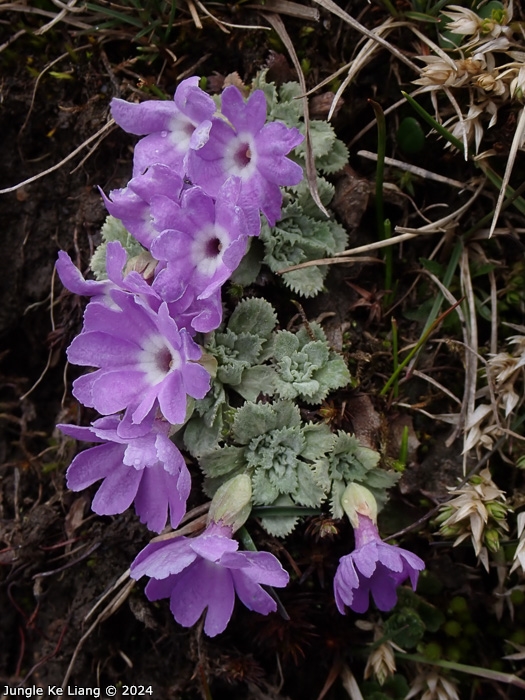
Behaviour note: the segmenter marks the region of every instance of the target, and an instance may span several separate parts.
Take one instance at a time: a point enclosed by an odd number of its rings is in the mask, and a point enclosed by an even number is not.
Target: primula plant
[[[230,84],[216,101],[199,87],[198,77],[182,81],[172,101],[152,101],[135,104],[116,99],[111,106],[113,118],[124,130],[142,137],[135,148],[132,178],[125,187],[103,195],[109,216],[102,230],[103,242],[91,261],[96,280],[84,280],[66,253],[60,252],[57,270],[65,287],[89,298],[81,331],[66,351],[71,364],[94,368],[74,381],[73,394],[81,404],[102,414],[87,427],[59,424],[66,436],[97,444],[76,455],[67,472],[67,485],[76,492],[101,481],[91,506],[99,515],[116,515],[132,505],[146,528],[163,535],[146,546],[131,564],[131,578],[150,577],[145,592],[150,601],[169,598],[171,611],[178,624],[190,628],[204,615],[204,633],[213,637],[226,629],[237,597],[247,608],[266,615],[277,610],[276,594],[267,587],[286,587],[289,575],[271,552],[241,550],[235,535],[254,512],[269,535],[286,538],[305,516],[329,508],[334,519],[348,514],[356,532],[356,551],[342,559],[334,580],[335,601],[341,614],[347,606],[360,614],[368,609],[370,591],[379,610],[390,610],[396,603],[397,589],[408,577],[414,588],[424,563],[415,555],[381,542],[376,525],[377,504],[367,485],[383,505],[398,476],[379,466],[379,454],[344,431],[335,432],[314,413],[332,392],[345,389],[352,379],[344,357],[332,349],[320,323],[313,321],[294,329],[280,329],[276,310],[265,298],[247,297],[225,312],[222,290],[232,276],[247,286],[265,265],[274,273],[291,264],[335,254],[346,246],[345,230],[316,207],[303,180],[304,149],[298,84],[288,82],[278,90],[261,75],[247,96]],[[321,199],[328,206],[335,189],[324,177],[344,166],[348,154],[326,121],[313,121],[312,142]],[[321,292],[327,267],[315,267],[282,276],[285,285],[307,298]],[[186,514],[188,495],[200,485],[211,501],[206,522]],[[366,494],[368,510],[349,509],[349,493]],[[183,518],[191,518],[183,533],[177,529]]]

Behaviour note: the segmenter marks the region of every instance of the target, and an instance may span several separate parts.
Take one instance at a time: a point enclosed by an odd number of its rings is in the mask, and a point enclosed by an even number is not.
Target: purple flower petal
[[[121,445],[111,444],[104,444],[85,450],[77,455],[71,463],[66,473],[67,487],[72,490],[77,491],[83,490],[99,480],[105,478],[121,464],[124,449]],[[77,439],[90,440],[90,437],[81,437]]]
[[[250,609],[266,614],[276,609],[275,602],[268,593],[261,588],[261,582],[276,586],[285,586],[289,577],[275,557],[267,552],[238,552],[238,543],[231,538],[232,531],[230,527],[212,521],[201,535],[193,538],[179,537],[174,539],[151,543],[137,557],[131,567],[131,577],[137,579],[146,574],[152,578],[146,589],[146,593],[151,600],[170,596],[170,608],[177,622],[184,626],[192,626],[207,608],[204,630],[208,636],[214,636],[225,629],[232,614],[236,590],[241,601]]]
[[[258,612],[265,615],[276,611],[277,607],[276,601],[256,582],[250,579],[243,570],[232,570],[231,573],[233,580],[236,594],[244,605],[250,610]]]
[[[215,636],[225,629],[231,617],[235,600],[233,581],[229,572],[213,563],[205,560],[199,560],[191,567],[180,575],[173,589],[170,599],[170,610],[179,624],[188,627],[196,623],[203,612],[207,608],[204,630],[207,635],[211,637]]]
[[[370,518],[358,514],[358,526],[354,528],[356,543],[355,551],[341,558],[334,580],[334,592],[337,608],[344,615],[346,606],[358,613],[365,613],[369,605],[369,594],[371,593],[378,608],[382,611],[392,610],[397,601],[397,587],[409,577],[415,591],[419,572],[425,567],[423,561],[413,553],[398,547],[382,542],[375,524]]]
[[[142,472],[129,468],[121,463],[121,464],[108,474],[99,488],[92,502],[92,510],[99,515],[114,515],[124,512],[132,504],[137,492],[142,476]]]

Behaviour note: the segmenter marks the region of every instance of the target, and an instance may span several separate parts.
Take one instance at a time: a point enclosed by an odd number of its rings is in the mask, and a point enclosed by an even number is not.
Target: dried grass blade
[[[289,0],[266,0],[265,4],[251,4],[243,6],[247,9],[250,9],[267,12],[282,14],[307,21],[311,21],[318,22],[320,17],[319,9],[308,7]]]
[[[493,235],[505,196],[510,178],[513,168],[517,152],[522,142],[525,129],[525,108],[522,107],[509,154],[507,163],[498,198],[489,234],[489,238]]]
[[[464,407],[461,409],[465,416],[465,425],[470,424],[475,408],[475,403],[477,375],[478,332],[477,327],[477,315],[474,294],[470,272],[468,249],[464,248],[460,260],[460,280],[463,294],[464,294],[467,304],[468,315],[467,322],[464,327],[464,341],[470,352],[465,353],[465,374]],[[467,453],[464,450],[463,466],[465,475],[466,467]],[[466,432],[464,435],[464,446],[467,438]]]
[[[389,157],[384,157],[385,164],[410,173],[416,176],[449,185],[458,189],[472,189],[473,185],[446,177],[420,167]],[[377,154],[366,150],[359,150],[356,155],[375,161],[377,160]]]
[[[317,187],[317,176],[311,141],[308,99],[306,96],[306,84],[303,72],[293,44],[280,17],[272,13],[264,13],[265,17],[272,26],[287,49],[297,72],[301,88],[305,126],[305,139],[306,143],[305,148],[306,177],[311,195],[320,210],[329,218],[329,215],[321,201]]]
[[[83,149],[102,135],[111,130],[115,125],[115,121],[111,118],[105,125],[94,134],[86,140],[60,162],[22,182],[10,187],[0,190],[0,195],[16,191],[16,190],[41,178],[60,168],[77,155]]]
[[[426,657],[416,654],[408,654],[396,654],[397,657],[404,660],[408,660],[440,667],[474,676],[485,678],[491,680],[508,684],[525,690],[525,680],[522,679],[515,675],[489,669],[443,660],[439,660],[433,661]]]
[[[401,61],[411,68],[415,73],[420,74],[419,68],[399,50],[387,41],[368,29],[337,5],[333,0],[312,0],[333,14],[337,16],[351,26],[357,31],[380,44],[384,47]]]

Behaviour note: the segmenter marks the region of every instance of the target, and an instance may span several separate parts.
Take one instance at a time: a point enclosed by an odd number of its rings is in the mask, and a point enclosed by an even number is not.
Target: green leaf
[[[321,485],[317,482],[315,472],[311,466],[304,463],[300,463],[297,469],[298,485],[294,493],[294,500],[302,505],[314,507],[319,506],[326,499],[326,494]]]
[[[306,459],[314,461],[320,458],[323,454],[332,450],[336,437],[330,430],[328,426],[324,424],[320,424],[308,423],[303,429],[303,434],[305,438],[305,446],[300,455]]]
[[[243,373],[241,383],[234,387],[236,392],[240,394],[245,400],[255,402],[261,393],[268,396],[272,396],[275,392],[275,370],[271,367],[259,365],[245,369]]]
[[[249,298],[240,302],[232,314],[228,323],[228,328],[236,334],[250,334],[268,339],[277,323],[277,315],[272,305],[264,299],[258,298]]]
[[[285,537],[291,533],[298,523],[299,517],[297,516],[284,516],[280,515],[273,517],[270,515],[264,515],[261,519],[261,524],[266,531],[270,534],[277,537]],[[286,496],[281,496],[271,504],[276,507],[277,512],[283,507],[289,507],[293,508],[294,504],[290,497]],[[270,510],[269,508],[266,512]]]
[[[405,650],[414,648],[422,638],[425,632],[425,625],[416,611],[407,607],[405,607],[393,613],[385,623],[384,627],[385,635],[391,640]]]
[[[311,196],[310,190],[304,178],[298,185],[290,189],[293,195],[295,201],[299,206],[303,214],[309,217],[318,218],[322,220],[327,220]],[[317,187],[320,198],[324,206],[328,206],[332,200],[335,192],[335,187],[321,176],[317,176]]]
[[[233,471],[244,466],[244,449],[239,447],[231,446],[225,446],[200,457],[200,465],[206,476],[214,478],[230,474]]]
[[[312,340],[303,327],[296,334],[286,331],[279,331],[276,335],[274,347],[275,369],[276,373],[275,386],[276,393],[285,399],[299,398],[310,404],[318,404],[325,398],[330,391],[345,386],[350,380],[350,375],[343,358],[330,350],[323,331],[318,324],[311,324],[310,333],[317,332],[317,340]]]
[[[276,484],[269,479],[266,471],[262,469],[256,469],[252,477],[252,497],[254,505],[270,505],[277,499],[280,493],[279,489]]]
[[[259,240],[250,239],[249,246],[247,252],[242,259],[240,263],[231,276],[230,279],[232,283],[247,287],[255,282],[260,271],[263,257],[263,249]]]
[[[330,152],[326,155],[316,159],[316,169],[326,174],[332,174],[338,172],[348,163],[349,157],[349,153],[345,144],[338,139],[335,139]]]
[[[376,451],[361,445],[355,436],[341,431],[337,435],[333,446],[329,454],[323,456],[315,462],[315,468],[318,481],[327,491],[331,490],[331,513],[334,518],[342,518],[344,513],[340,501],[346,487],[350,482],[356,482],[368,488],[374,495],[380,508],[384,505],[388,497],[388,491],[397,481],[400,475],[393,471],[387,471],[378,467],[380,456]]]
[[[318,266],[313,266],[304,269],[283,273],[282,279],[286,286],[290,288],[295,293],[306,298],[311,298],[317,296],[320,292],[324,290],[324,279],[326,276],[326,271]]]

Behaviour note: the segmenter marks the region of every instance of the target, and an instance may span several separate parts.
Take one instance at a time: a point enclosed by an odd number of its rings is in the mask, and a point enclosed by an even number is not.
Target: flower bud
[[[241,474],[229,480],[218,489],[212,500],[208,516],[208,522],[212,521],[218,523],[231,527],[233,532],[237,531],[246,521],[250,514],[252,506],[252,495],[251,480],[249,476],[245,474]]]
[[[508,508],[502,503],[494,502],[490,502],[486,504],[486,508],[490,515],[497,520],[501,520],[505,519],[507,512]]]
[[[374,496],[369,490],[359,484],[354,482],[349,484],[345,490],[341,499],[341,504],[353,527],[355,528],[359,527],[359,522],[358,515],[367,516],[375,525],[377,522],[377,504]]]
[[[496,552],[500,549],[499,533],[496,529],[490,528],[485,531],[484,536],[485,543],[488,549],[492,552]]]
[[[459,528],[456,526],[444,526],[446,527],[441,527],[440,530],[439,534],[444,537],[453,537],[459,534]]]

